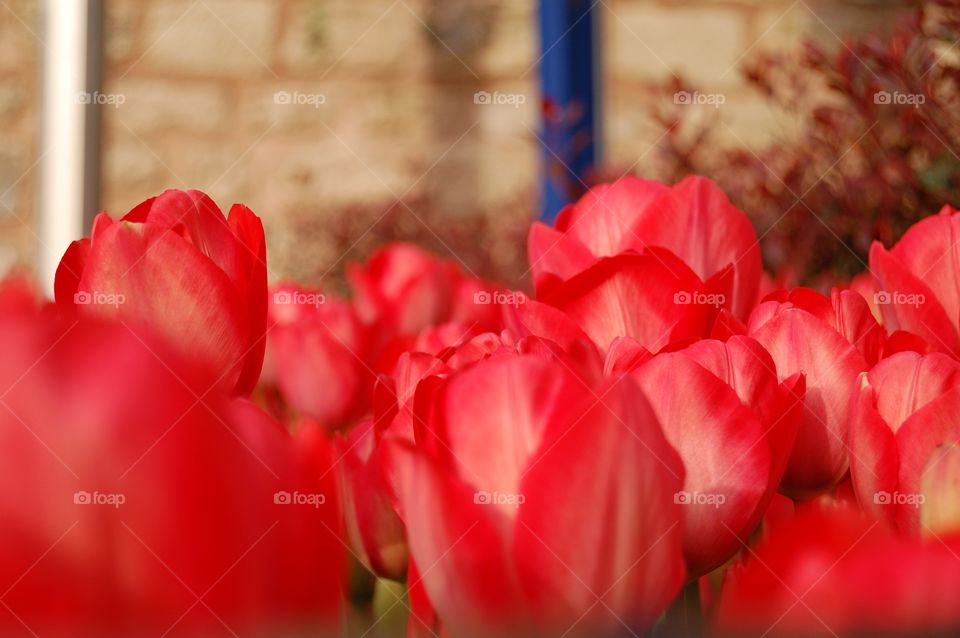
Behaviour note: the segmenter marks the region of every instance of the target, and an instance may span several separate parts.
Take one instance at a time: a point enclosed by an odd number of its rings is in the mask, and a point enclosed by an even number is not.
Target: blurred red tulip
[[[270,289],[268,348],[264,382],[275,383],[286,403],[298,412],[331,429],[352,426],[368,412],[374,376],[369,363],[369,335],[349,303],[323,294],[319,291],[284,284]]]
[[[850,402],[858,374],[869,367],[865,354],[876,357],[882,342],[883,333],[871,316],[865,301],[854,291],[834,291],[830,299],[806,288],[771,294],[752,312],[748,325],[749,335],[758,341],[771,355],[781,380],[799,372],[804,374],[806,386],[805,405],[793,451],[784,475],[783,486],[786,490],[801,492],[828,489],[841,480],[848,470],[849,456],[846,440]]]
[[[790,521],[779,523],[775,532],[764,539],[756,549],[747,550],[744,560],[728,572],[712,626],[718,635],[823,636],[839,637],[883,635],[887,636],[954,635],[960,628],[960,608],[956,603],[960,596],[960,538],[948,538],[924,543],[899,539],[880,523],[867,521],[851,510],[842,508],[807,508]]]
[[[235,204],[226,219],[211,198],[198,191],[169,190],[142,203],[116,222],[104,213],[96,217],[90,237],[74,242],[66,251],[57,270],[55,286],[57,304],[70,315],[114,317],[136,332],[142,329],[161,336],[186,355],[207,366],[240,394],[250,393],[259,378],[264,354],[267,303],[265,242],[261,221],[247,207]]]
[[[478,325],[482,331],[496,328],[499,312],[484,282],[463,274],[455,262],[443,259],[410,244],[393,243],[380,248],[364,265],[350,264],[347,269],[347,276],[354,295],[354,302],[361,320],[370,325],[374,325],[383,343],[397,336],[417,334],[430,327],[449,322],[459,322]]]
[[[532,226],[528,241],[529,256],[538,294],[546,293],[557,284],[588,268],[600,258],[655,247],[665,248],[680,257],[700,279],[707,280],[730,265],[733,270],[733,285],[728,306],[738,318],[744,321],[756,303],[762,274],[759,245],[755,232],[747,216],[733,206],[714,183],[702,177],[691,177],[670,188],[658,183],[626,176],[614,183],[593,188],[576,203],[563,211],[557,220],[555,230],[537,222]]]
[[[960,362],[939,352],[923,355],[912,352],[902,352],[885,359],[861,377],[851,412],[849,438],[851,450],[851,475],[857,497],[863,509],[878,519],[896,524],[903,533],[913,536],[928,532],[938,533],[951,526],[960,531],[960,516],[944,517],[950,512],[949,501],[956,503],[960,483],[939,484],[936,479],[952,467],[951,456],[944,457],[944,447],[960,442],[960,426],[955,419],[960,410]],[[948,503],[934,502],[940,490],[946,490]],[[940,518],[935,525],[927,521],[928,515]]]
[[[339,468],[344,495],[344,505],[347,533],[355,554],[368,569],[376,575],[402,581],[407,574],[408,552],[405,527],[394,508],[392,495],[381,460],[382,451],[372,421],[365,421],[338,441]]]
[[[403,471],[400,494],[411,554],[419,575],[413,589],[422,586],[452,636],[507,635],[555,631],[589,635],[624,626],[648,629],[679,589],[684,577],[679,509],[672,499],[683,482],[683,469],[675,453],[665,441],[652,411],[628,378],[589,387],[560,361],[539,355],[518,355],[482,361],[456,374],[438,388],[418,444],[397,443],[387,448]]]
[[[733,556],[750,536],[780,484],[795,439],[804,400],[804,379],[797,373],[779,385],[773,359],[755,340],[745,337],[732,337],[727,343],[706,339],[678,352],[659,354],[640,364],[634,375],[663,427],[667,439],[679,453],[687,471],[683,489],[675,496],[684,513],[684,548],[690,579],[706,574]]]
[[[178,352],[116,324],[81,318],[71,323],[12,304],[0,292],[0,393],[0,456],[5,478],[0,483],[0,579],[4,590],[0,633],[62,636],[205,635],[220,631],[267,636],[290,631],[335,632],[340,611],[343,549],[338,536],[339,502],[329,443],[315,432],[303,431],[294,438],[250,402],[227,396]]]
[[[956,262],[956,249],[957,235],[960,230],[960,216],[951,206],[945,206],[938,215],[926,218],[913,225],[889,252],[878,242],[874,242],[870,251],[870,268],[877,278],[875,300],[888,331],[905,330],[919,335],[938,350],[950,353],[960,353],[960,274]]]

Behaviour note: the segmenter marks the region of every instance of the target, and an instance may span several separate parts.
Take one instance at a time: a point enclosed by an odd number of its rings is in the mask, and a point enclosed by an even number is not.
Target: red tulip
[[[249,393],[259,378],[265,346],[266,304],[266,258],[262,222],[246,206],[234,205],[226,219],[213,201],[200,191],[167,191],[140,204],[117,222],[104,213],[96,217],[90,237],[72,243],[64,255],[56,273],[55,292],[58,305],[71,315],[115,317],[132,330],[159,334],[183,353],[206,365],[239,393]]]
[[[406,530],[396,511],[400,507],[397,493],[403,468],[395,464],[396,456],[384,455],[383,448],[399,440],[412,444],[417,440],[416,431],[426,432],[428,428],[423,414],[416,414],[417,394],[421,381],[425,381],[419,400],[421,413],[427,411],[437,382],[459,370],[492,358],[511,358],[523,353],[532,353],[552,359],[561,348],[535,336],[528,336],[517,341],[507,332],[499,337],[490,333],[480,335],[457,347],[445,349],[436,356],[422,352],[407,352],[401,356],[391,376],[381,375],[374,388],[373,419],[360,425],[339,441],[347,523],[351,543],[357,556],[375,574],[394,579],[402,579],[408,568]],[[598,356],[594,350],[586,355]]]
[[[887,329],[891,332],[903,330],[919,335],[939,351],[960,353],[960,282],[956,262],[956,238],[960,225],[960,217],[952,207],[944,206],[939,215],[928,217],[913,225],[889,252],[878,242],[874,242],[870,251],[870,269],[877,279],[875,298]]]
[[[855,389],[857,375],[869,367],[865,354],[875,357],[882,339],[882,333],[873,320],[865,301],[853,291],[835,291],[829,299],[811,290],[796,289],[788,293],[776,293],[759,305],[751,315],[748,325],[749,335],[758,341],[773,357],[780,380],[799,372],[804,374],[806,382],[805,405],[793,451],[783,478],[784,488],[795,491],[818,490],[830,488],[842,479],[849,467],[849,452],[845,441],[848,423],[850,399]]]
[[[52,315],[12,309],[0,308],[0,397],[0,459],[7,479],[0,483],[0,578],[5,591],[0,616],[0,633],[76,636],[238,633],[265,636],[288,630],[323,632],[335,628],[340,610],[342,546],[336,535],[339,515],[329,444],[309,431],[293,438],[249,401],[227,397],[178,353],[118,325],[84,319],[60,325]]]
[[[415,426],[414,405],[417,388],[422,380],[449,374],[453,369],[437,356],[421,352],[408,352],[401,355],[391,375],[380,375],[373,389],[373,417],[339,438],[338,443],[347,530],[355,555],[373,574],[401,581],[408,571],[408,552],[405,527],[397,512],[398,505],[397,486],[400,469],[391,463],[394,459],[383,452],[385,441],[415,442]],[[463,350],[471,349],[471,343],[461,346]]]
[[[450,634],[461,636],[570,631],[576,634],[629,627],[648,628],[667,605],[684,580],[678,507],[672,501],[682,482],[683,467],[661,433],[655,417],[629,379],[589,387],[563,363],[543,355],[513,355],[483,361],[455,374],[434,391],[432,406],[416,446],[400,442],[388,448],[403,471],[400,489],[403,516],[418,579],[411,588],[423,587]]]
[[[355,297],[354,302],[360,317],[365,323],[376,326],[384,342],[396,336],[417,334],[430,327],[447,322],[477,323],[483,331],[495,328],[500,310],[484,296],[488,286],[477,279],[464,275],[456,263],[439,257],[410,244],[394,243],[381,248],[364,265],[350,264],[347,269],[347,276]]]
[[[405,528],[394,507],[394,498],[383,465],[380,439],[376,434],[373,421],[365,421],[339,440],[338,444],[339,468],[344,495],[346,529],[354,553],[368,569],[376,575],[402,581],[407,574],[408,552]]]
[[[298,412],[330,428],[350,426],[367,414],[374,378],[368,359],[369,335],[349,303],[323,294],[318,291],[290,286],[278,286],[271,290],[269,311],[268,362],[265,380],[275,382],[284,400]]]
[[[728,573],[712,625],[718,635],[823,636],[914,635],[954,635],[960,628],[960,608],[956,603],[960,596],[960,538],[923,543],[898,539],[881,524],[864,520],[849,509],[811,509],[801,512],[791,521],[780,525],[755,549],[745,550],[745,559]]]
[[[944,446],[960,442],[960,426],[955,422],[960,406],[960,363],[948,356],[938,353],[923,355],[904,351],[889,357],[862,376],[851,413],[849,440],[851,451],[851,476],[860,505],[874,517],[895,524],[905,533],[913,536],[930,531],[939,532],[944,526],[960,526],[960,517],[954,517],[953,521],[941,519],[934,528],[925,519],[930,515],[936,517],[948,513],[948,508],[932,504],[943,489],[955,503],[958,485],[936,480],[952,467],[950,455],[944,457]]]
[[[689,574],[692,579],[707,573],[733,556],[753,531],[780,484],[795,438],[804,399],[803,375],[796,374],[779,385],[776,368],[770,355],[755,341],[746,337],[733,337],[727,343],[704,339],[681,351],[660,354],[640,364],[634,375],[663,427],[667,439],[680,454],[687,472],[682,491],[675,495],[684,512],[684,548]]]
[[[641,251],[653,247],[662,247],[676,254],[704,281],[730,266],[734,269],[730,306],[737,317],[745,320],[756,302],[762,273],[759,246],[754,229],[745,214],[733,207],[716,185],[704,178],[690,177],[671,188],[655,182],[628,177],[590,190],[580,201],[564,210],[558,218],[555,230],[538,223],[531,228],[528,244],[531,268],[534,272],[538,293],[543,293],[591,266],[599,258],[612,256],[628,251]]]
[[[456,348],[484,332],[476,321],[467,322],[449,322],[427,327],[419,333],[407,335],[396,338],[374,353],[372,365],[373,370],[379,374],[389,374],[395,367],[403,354],[410,352],[417,352],[433,354],[438,354],[449,348]],[[377,328],[373,327],[369,332],[377,333]]]

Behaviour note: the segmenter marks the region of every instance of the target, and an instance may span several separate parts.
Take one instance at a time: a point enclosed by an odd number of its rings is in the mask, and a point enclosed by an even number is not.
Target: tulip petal
[[[665,192],[644,210],[635,227],[637,237],[633,243],[628,235],[626,247],[640,248],[648,246],[661,246],[672,251],[687,263],[700,278],[705,280],[728,265],[733,265],[734,279],[732,312],[738,319],[745,320],[756,303],[762,270],[759,245],[754,228],[745,214],[732,205],[720,189],[708,179],[693,176],[685,179],[669,191]]]
[[[564,221],[564,232],[579,240],[596,257],[613,256],[629,248],[643,249],[647,247],[637,235],[637,223],[662,194],[669,192],[668,188],[660,183],[628,176],[609,184],[600,185],[590,189],[569,211]]]
[[[710,307],[691,302],[702,284],[692,271],[675,258],[669,262],[659,254],[624,254],[605,259],[558,287],[546,301],[569,315],[601,350],[606,350],[616,337],[631,336],[650,351],[658,351],[673,340],[698,337],[704,334]]]
[[[389,441],[384,452],[393,457],[388,464],[403,469],[400,488],[411,554],[420,572],[421,581],[414,584],[425,589],[434,607],[452,635],[465,636],[507,635],[523,622],[518,616],[520,595],[508,553],[506,517],[496,508],[476,501],[476,490],[458,477],[444,470],[437,462],[402,442]]]
[[[876,519],[894,522],[894,510],[885,503],[884,494],[889,495],[897,491],[899,461],[895,437],[889,426],[882,418],[876,409],[876,390],[865,383],[867,379],[862,377],[863,384],[852,402],[848,440],[850,448],[850,467],[851,479],[860,507]]]
[[[250,346],[245,358],[244,366],[237,384],[237,393],[246,394],[252,391],[258,380],[262,368],[266,345],[267,315],[268,311],[266,245],[263,227],[260,219],[247,207],[238,204],[231,207],[228,218],[228,224],[239,244],[235,250],[237,265],[235,270],[223,268],[234,281],[247,305]]]
[[[913,274],[878,242],[874,242],[870,251],[870,268],[877,276],[881,290],[878,294],[878,305],[884,320],[884,325],[888,331],[905,330],[919,335],[938,350],[953,353],[958,349],[957,325],[950,318],[933,289]],[[905,303],[891,303],[891,295],[904,295],[918,302],[913,304]]]
[[[729,385],[690,358],[678,353],[660,354],[640,367],[635,375],[651,404],[668,440],[679,453],[686,467],[685,494],[682,500],[684,519],[684,548],[691,576],[696,577],[707,573],[730,558],[749,535],[762,513],[762,505],[768,492],[770,465],[770,450],[762,424],[754,412],[744,404]]]
[[[916,223],[907,230],[889,253],[919,280],[924,282],[933,291],[953,325],[957,326],[960,321],[960,280],[958,276],[960,269],[960,216],[949,206],[945,206],[938,215],[932,215]]]
[[[955,416],[960,413],[960,387],[955,387],[918,410],[903,423],[895,435],[900,455],[898,492],[909,498],[922,495],[923,482],[935,468],[934,460],[937,447],[960,441],[960,425]],[[920,524],[922,504],[903,501],[895,504],[898,526],[909,535],[918,536],[922,532]]]
[[[770,301],[761,304],[750,320],[750,335],[768,350],[776,364],[780,379],[802,372],[806,378],[805,406],[794,448],[783,480],[787,487],[795,489],[820,489],[832,486],[841,479],[848,467],[848,450],[845,442],[850,398],[855,389],[857,375],[868,367],[861,353],[832,327],[804,310]]]
[[[444,417],[443,436],[462,477],[484,491],[516,494],[523,469],[540,444],[545,429],[555,423],[568,423],[587,400],[582,384],[561,366],[538,356],[530,356],[493,360],[464,371],[450,381],[443,394]]]
[[[629,379],[623,379],[599,393],[604,398],[573,423],[553,421],[543,447],[525,472],[520,491],[527,498],[519,508],[514,555],[531,608],[548,630],[566,631],[574,622],[590,635],[603,635],[603,627],[622,629],[621,622],[640,631],[649,628],[678,590],[684,580],[679,513],[673,499],[683,480],[683,468],[675,453],[665,441],[654,416]]]
[[[528,258],[534,277],[534,284],[538,295],[547,294],[552,287],[586,269],[596,260],[596,256],[574,236],[560,232],[536,221],[530,228],[528,239]]]

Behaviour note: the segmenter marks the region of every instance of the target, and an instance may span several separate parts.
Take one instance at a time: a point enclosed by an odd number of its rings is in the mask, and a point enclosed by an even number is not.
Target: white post
[[[81,237],[84,231],[85,211],[91,199],[93,185],[89,177],[89,147],[99,142],[91,137],[90,118],[95,116],[92,98],[96,88],[91,81],[97,70],[90,63],[94,49],[99,50],[99,43],[90,41],[91,29],[97,28],[91,22],[93,0],[43,0],[45,50],[43,64],[41,138],[39,235],[40,239],[38,274],[46,292],[52,293],[55,272],[60,259],[70,242]]]

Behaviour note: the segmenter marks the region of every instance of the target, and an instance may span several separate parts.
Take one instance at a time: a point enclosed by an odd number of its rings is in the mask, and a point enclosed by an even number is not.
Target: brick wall
[[[538,153],[536,71],[538,48],[533,0],[107,0],[105,93],[124,97],[122,105],[103,107],[102,207],[116,214],[166,187],[203,187],[224,205],[242,200],[263,216],[268,229],[273,277],[305,276],[340,256],[324,225],[347,206],[367,211],[360,229],[374,225],[391,202],[401,197],[456,216],[534,213]],[[704,90],[724,95],[723,108],[695,107],[724,127],[733,143],[761,144],[790,123],[745,90],[735,68],[744,55],[763,48],[791,46],[806,32],[825,39],[889,16],[876,7],[896,2],[843,2],[827,0],[605,0],[601,7],[607,156],[614,165],[642,167],[660,133],[645,114],[655,86],[677,72]],[[6,0],[0,11],[0,189],[0,259],[30,264],[33,259],[37,145],[38,63],[41,47],[30,31],[40,32],[35,0]],[[500,92],[510,104],[474,104],[476,91]],[[410,224],[424,226],[417,209],[407,212]]]
[[[35,0],[4,0],[8,8],[0,7],[0,274],[17,265],[29,266],[33,264],[36,253],[36,215],[38,180],[36,165],[39,158],[39,69],[42,46],[39,39],[40,23]]]

